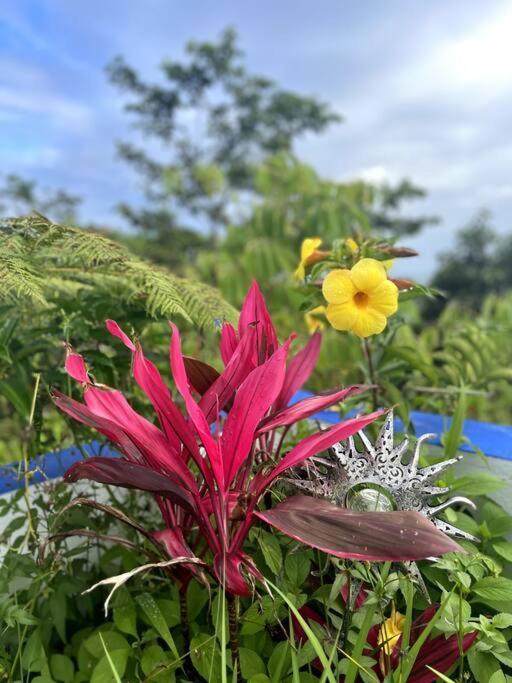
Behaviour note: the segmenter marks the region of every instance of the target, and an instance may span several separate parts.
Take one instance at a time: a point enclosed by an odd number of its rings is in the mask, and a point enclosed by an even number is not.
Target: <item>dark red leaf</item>
[[[328,553],[342,558],[373,561],[403,561],[418,560],[441,555],[448,552],[461,552],[462,548],[454,541],[440,531],[420,513],[410,511],[378,512],[357,512],[335,506],[327,501],[306,496],[295,496],[286,500],[270,510],[254,513],[259,517],[289,536],[299,541]]]
[[[93,457],[76,463],[68,469],[64,475],[65,481],[74,482],[81,479],[86,479],[105,484],[109,484],[132,489],[147,491],[170,500],[174,503],[184,508],[190,513],[195,514],[194,501],[188,492],[176,482],[165,476],[154,471],[147,467],[115,458]]]
[[[204,362],[192,357],[184,356],[183,358],[188,379],[195,391],[202,396],[212,385],[219,377],[219,373],[215,368]]]

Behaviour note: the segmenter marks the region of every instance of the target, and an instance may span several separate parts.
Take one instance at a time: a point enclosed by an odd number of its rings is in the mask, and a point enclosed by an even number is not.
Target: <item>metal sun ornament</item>
[[[364,448],[363,452],[357,451],[353,437],[334,445],[331,450],[335,460],[316,459],[317,463],[327,465],[330,471],[325,477],[318,472],[314,479],[293,481],[294,485],[320,496],[328,498],[340,506],[361,511],[375,511],[410,510],[419,512],[428,518],[438,529],[451,536],[472,541],[479,541],[474,536],[438,518],[440,513],[455,503],[463,503],[474,509],[476,507],[472,501],[462,496],[454,496],[439,504],[431,504],[431,498],[442,496],[450,492],[450,487],[435,486],[435,482],[442,472],[460,460],[464,456],[458,456],[423,468],[419,467],[420,450],[423,443],[437,435],[428,433],[418,437],[412,457],[404,463],[404,457],[408,451],[409,441],[407,437],[395,447],[394,442],[393,411],[390,411],[374,445],[362,431],[358,433]],[[403,562],[406,571],[414,576],[423,592],[429,597],[415,562]]]
[[[435,434],[424,434],[418,438],[412,458],[404,464],[404,457],[407,453],[409,444],[407,436],[398,446],[394,445],[393,411],[388,416],[373,446],[363,432],[358,432],[365,449],[362,453],[358,452],[352,437],[332,447],[332,451],[337,461],[336,476],[332,481],[332,492],[334,500],[345,507],[360,509],[401,510],[414,510],[426,516],[435,526],[448,535],[476,542],[475,537],[439,518],[440,513],[456,503],[463,503],[475,509],[473,501],[461,496],[455,496],[437,505],[430,504],[430,498],[448,494],[451,488],[436,486],[435,483],[441,473],[464,457],[460,456],[421,468],[418,466],[421,447],[424,442],[435,437]]]

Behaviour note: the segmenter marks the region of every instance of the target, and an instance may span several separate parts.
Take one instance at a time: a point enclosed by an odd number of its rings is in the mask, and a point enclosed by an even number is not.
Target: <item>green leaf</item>
[[[489,601],[493,602],[504,601],[508,601],[512,600],[512,580],[504,577],[485,577],[473,585],[473,592],[479,597],[482,602],[486,603]]]
[[[111,625],[105,625],[96,630],[94,633],[85,640],[84,645],[88,652],[97,659],[100,659],[105,654],[100,634],[109,652],[117,650],[130,650],[130,645],[124,636],[119,633],[107,629],[111,628]]]
[[[262,530],[258,530],[258,541],[266,563],[269,568],[275,575],[279,574],[282,567],[282,555],[280,545],[275,535],[269,532]]]
[[[41,633],[41,627],[37,627],[31,634],[25,644],[21,643],[22,651],[21,661],[23,668],[29,671],[42,671],[43,667],[47,661],[46,656],[42,642]]]
[[[271,683],[271,679],[266,675],[261,673],[258,673],[249,679],[248,683]]]
[[[121,631],[137,637],[138,635],[136,625],[136,607],[134,602],[128,591],[124,591],[120,596],[113,610],[113,621],[117,628]]]
[[[463,494],[468,496],[487,495],[495,492],[507,485],[500,479],[490,474],[483,472],[479,472],[478,474],[462,476],[454,481],[452,485],[452,491],[458,494]]]
[[[220,651],[215,637],[205,633],[201,633],[191,639],[190,651],[190,655],[192,663],[197,672],[207,681],[222,681]]]
[[[90,683],[120,683],[123,679],[128,659],[131,653],[131,649],[125,650],[118,649],[113,651],[108,650],[98,662],[93,670]]]
[[[152,682],[157,683],[174,683],[175,677],[173,667],[170,663],[169,655],[157,644],[152,644],[144,649],[141,659],[141,667],[144,674],[149,677]],[[155,671],[162,666],[162,670],[159,674]]]
[[[465,418],[466,416],[466,396],[463,390],[461,390],[455,411],[452,420],[450,428],[444,439],[444,448],[447,459],[453,458],[456,454],[462,438]]]
[[[52,654],[50,661],[50,668],[53,678],[57,681],[65,683],[72,683],[74,676],[74,665],[70,657],[60,654]]]
[[[250,649],[245,647],[239,647],[240,661],[240,669],[243,679],[249,679],[259,673],[266,674],[266,667],[261,657],[257,653]]]
[[[61,640],[65,643],[66,641],[66,627],[67,605],[67,598],[64,592],[57,590],[51,596],[49,605],[53,623]]]
[[[495,552],[509,562],[512,562],[512,543],[507,541],[500,541],[502,542],[497,542],[493,544],[493,548]]]
[[[289,552],[285,559],[285,573],[294,587],[299,587],[304,583],[310,572],[310,560],[302,548],[299,552]]]
[[[279,683],[290,668],[291,664],[290,645],[288,641],[281,641],[276,644],[270,657],[268,663],[268,670],[270,674],[272,683]]]
[[[191,622],[195,621],[198,615],[208,602],[209,597],[207,591],[197,582],[193,581],[188,585],[187,596],[187,609],[189,621]]]
[[[502,670],[499,670],[494,673],[493,673],[489,679],[488,683],[507,683],[507,679],[504,674]]]
[[[500,670],[500,666],[492,654],[480,651],[474,648],[472,648],[467,655],[470,667],[476,681],[489,681],[494,673]]]
[[[461,601],[459,596],[455,594],[451,594],[448,598],[443,612],[436,625],[437,629],[445,633],[457,633],[459,629],[460,618],[463,624],[467,623],[471,615],[471,608],[468,602],[464,600]]]
[[[166,643],[169,647],[176,660],[181,659],[173,638],[171,634],[164,616],[154,598],[149,593],[144,593],[136,596],[136,601],[153,627]]]
[[[512,626],[512,614],[503,613],[499,613],[492,618],[492,624],[495,628],[502,629],[507,628]]]

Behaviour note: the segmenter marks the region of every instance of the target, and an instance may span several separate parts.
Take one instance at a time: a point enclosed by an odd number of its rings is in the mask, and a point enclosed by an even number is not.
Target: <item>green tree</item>
[[[82,199],[61,189],[56,190],[40,189],[35,181],[25,179],[15,174],[7,174],[1,179],[0,192],[0,215],[24,215],[36,211],[48,216],[55,222],[76,223],[76,213]]]
[[[189,42],[186,47],[186,58],[182,61],[163,61],[163,84],[146,83],[135,70],[119,56],[107,67],[110,81],[131,97],[125,109],[135,116],[137,127],[150,139],[159,142],[163,152],[157,159],[144,149],[126,141],[118,145],[119,154],[143,177],[150,208],[141,211],[125,206],[119,208],[130,221],[164,246],[172,247],[178,230],[193,218],[196,227],[202,227],[214,235],[226,224],[235,193],[250,194],[254,189],[254,169],[265,157],[280,152],[292,152],[294,140],[306,132],[319,133],[342,119],[328,105],[312,97],[303,96],[279,87],[274,81],[248,71],[234,30],[228,27],[215,42]]]
[[[432,279],[432,285],[444,292],[447,300],[455,299],[474,310],[478,310],[486,296],[491,293],[500,294],[512,289],[512,269],[510,265],[512,258],[512,236],[499,237],[492,225],[490,212],[482,211],[464,228],[458,234],[454,249],[440,256],[440,264]],[[429,306],[427,313],[431,318],[440,312],[445,302],[440,299]]]

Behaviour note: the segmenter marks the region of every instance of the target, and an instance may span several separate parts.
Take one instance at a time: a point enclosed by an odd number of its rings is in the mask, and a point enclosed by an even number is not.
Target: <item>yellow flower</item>
[[[305,278],[305,267],[308,263],[310,259],[314,254],[317,248],[321,245],[322,241],[320,238],[309,238],[302,241],[301,249],[300,262],[294,274],[295,278],[301,280]]]
[[[325,306],[321,305],[304,314],[304,320],[308,330],[309,334],[312,334],[318,330],[322,330],[325,328],[325,324],[323,320],[318,319],[317,315],[325,315],[326,311]]]
[[[359,248],[359,247],[356,241],[352,238],[345,239],[345,243],[348,248],[351,252],[352,254],[356,254],[358,252]]]
[[[326,310],[326,316],[330,324],[336,329],[346,331],[351,331],[358,336],[364,338],[382,332],[386,326],[387,318],[397,311],[398,305],[398,289],[394,283],[387,279],[386,271],[382,263],[374,259],[364,258],[355,264],[351,270],[343,269],[332,270],[326,277],[323,283],[323,294],[328,303]]]
[[[405,616],[395,610],[394,604],[393,606],[391,616],[383,622],[379,630],[378,637],[378,645],[382,647],[379,659],[380,667],[384,676],[385,674],[385,658],[390,656],[394,647],[402,634],[405,620]]]

